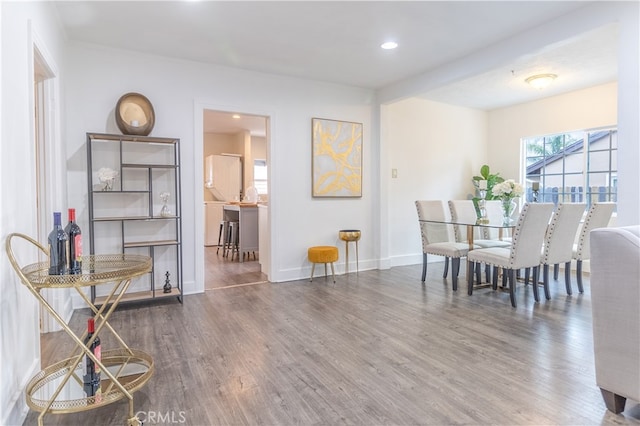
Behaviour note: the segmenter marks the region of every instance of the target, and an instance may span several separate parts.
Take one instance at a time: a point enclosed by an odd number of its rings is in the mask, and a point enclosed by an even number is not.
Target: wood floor
[[[242,262],[239,262],[237,256],[232,260],[230,256],[223,256],[223,249],[216,246],[205,247],[205,290],[217,289],[225,287],[262,282],[266,282],[267,278],[265,274],[261,273],[261,268],[259,262],[256,257],[252,254]],[[255,256],[260,256],[256,251]]]
[[[589,284],[587,279],[585,295],[566,296],[563,280],[551,283],[552,301],[534,304],[531,288],[518,285],[518,309],[511,308],[508,294],[483,288],[469,297],[464,290],[453,293],[450,282],[441,278],[443,264],[430,264],[426,286],[420,283],[421,265],[338,276],[335,284],[323,278],[282,283],[268,283],[231,287],[184,297],[184,302],[138,307],[120,307],[110,321],[130,345],[154,355],[156,370],[149,383],[135,395],[135,407],[147,424],[232,425],[490,425],[570,425],[623,424],[640,425],[640,404],[630,400],[621,416],[607,412],[594,379]],[[120,402],[88,413],[45,416],[45,425],[124,425],[128,404]],[[67,338],[57,332],[43,336],[43,357],[53,361],[68,355]],[[79,330],[86,324],[87,310],[75,312],[71,325]],[[37,413],[30,412],[25,424],[36,424]],[[111,342],[106,334],[102,339],[104,350]]]

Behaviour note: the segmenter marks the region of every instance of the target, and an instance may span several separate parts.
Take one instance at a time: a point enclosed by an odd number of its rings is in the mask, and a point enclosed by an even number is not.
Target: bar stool
[[[226,239],[226,235],[224,240],[223,238],[223,233],[226,226],[227,221],[223,220],[220,221],[219,230],[219,234],[217,246],[216,254],[218,254],[220,248],[224,243]],[[223,248],[223,255],[224,253],[224,246]]]
[[[224,249],[224,256],[227,257],[230,249],[231,252],[231,260],[235,259],[233,254],[238,253],[239,237],[239,221],[228,221],[228,230],[226,234],[226,239]]]

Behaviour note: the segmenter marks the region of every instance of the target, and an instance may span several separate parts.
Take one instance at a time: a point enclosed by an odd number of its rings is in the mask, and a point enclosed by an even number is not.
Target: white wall
[[[529,29],[486,48],[418,76],[393,84],[378,91],[377,95],[380,102],[386,104],[419,94],[505,65],[516,59],[539,51],[552,44],[561,42],[582,33],[616,22],[619,28],[618,65],[617,123],[619,132],[619,194],[625,194],[618,200],[618,226],[636,224],[640,221],[640,192],[637,187],[640,182],[640,168],[636,167],[640,160],[640,36],[640,2],[619,2],[597,1],[539,26]],[[510,151],[504,158],[513,159],[513,146],[500,147]],[[387,142],[383,137],[381,141],[382,153],[391,148],[386,147]],[[386,199],[386,184],[381,185],[381,199]],[[517,173],[515,166],[509,166],[508,173]],[[561,114],[572,114],[564,109]],[[384,233],[384,220],[381,225]]]
[[[489,164],[493,172],[498,172],[505,178],[521,179],[520,141],[521,137],[617,124],[617,83],[611,83],[562,95],[488,112],[464,108],[413,98],[387,105],[383,113],[384,139],[389,147],[387,165],[381,173],[388,186],[388,235],[391,266],[421,263],[421,246],[414,201],[418,199],[447,199],[469,198],[473,193],[472,176],[477,175],[482,164]],[[390,178],[393,167],[398,170],[398,179]]]
[[[374,267],[374,253],[369,237],[376,232],[372,225],[370,212],[378,208],[373,201],[372,169],[369,165],[375,155],[371,148],[369,130],[372,125],[372,92],[367,90],[276,76],[83,45],[72,45],[69,49],[67,101],[67,142],[70,204],[76,206],[79,226],[87,227],[87,210],[85,132],[118,132],[114,121],[113,110],[119,96],[131,90],[148,96],[154,107],[156,120],[151,136],[168,136],[181,138],[183,225],[183,254],[184,288],[186,293],[203,291],[203,260],[202,165],[203,141],[200,106],[218,110],[237,110],[271,116],[270,169],[271,173],[270,216],[273,239],[271,281],[283,281],[306,277],[310,269],[306,256],[306,249],[311,245],[338,244],[338,229],[357,228],[364,231],[360,246],[360,263],[363,269]],[[311,117],[330,118],[364,123],[363,197],[359,199],[312,199],[311,194]]]
[[[422,253],[415,201],[421,199],[466,199],[473,196],[472,178],[487,160],[488,128],[487,112],[449,105],[416,98],[412,98],[389,105],[384,111],[385,138],[390,148],[388,156],[388,169],[381,172],[384,179],[388,181],[389,196],[387,206],[389,234],[389,247],[391,266],[421,263]],[[397,178],[391,178],[392,169],[397,169]]]
[[[608,126],[616,126],[618,118],[617,101],[618,86],[616,82],[565,94],[505,108],[494,110],[489,113],[489,137],[488,156],[491,168],[505,178],[512,178],[522,182],[521,138]],[[620,181],[626,178],[620,172]]]
[[[0,214],[0,237],[3,243],[9,233],[18,232],[36,237],[35,173],[33,105],[33,47],[36,42],[47,58],[60,67],[63,61],[63,37],[52,17],[56,15],[50,2],[0,2],[1,20],[1,51],[2,72],[0,87],[2,105],[0,119],[1,126],[0,171],[0,199],[2,203]],[[39,312],[37,301],[18,280],[5,255],[0,257],[0,280],[2,287],[0,294],[1,335],[0,354],[0,424],[6,425],[21,424],[26,414],[26,408],[23,392],[26,383],[40,368],[40,354],[38,320]],[[47,183],[56,190],[50,195],[53,210],[66,211],[66,183],[64,177],[65,161],[53,161],[47,174],[51,180]],[[16,251],[21,265],[37,261],[37,252],[23,245]],[[56,145],[47,147],[50,156],[55,159],[64,152]],[[60,105],[58,98],[53,106]]]

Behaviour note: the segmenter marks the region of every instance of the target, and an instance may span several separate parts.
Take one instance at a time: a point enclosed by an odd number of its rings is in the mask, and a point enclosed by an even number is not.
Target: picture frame
[[[362,197],[362,159],[363,137],[363,123],[320,118],[312,118],[312,198],[355,198]]]

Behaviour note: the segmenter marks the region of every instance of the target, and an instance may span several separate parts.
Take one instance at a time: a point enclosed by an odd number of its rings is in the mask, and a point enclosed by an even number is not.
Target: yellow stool
[[[324,263],[325,269],[325,277],[327,277],[327,263],[331,263],[332,277],[335,284],[335,277],[333,261],[334,262],[338,260],[338,248],[334,246],[317,246],[308,248],[308,258],[311,263],[312,261],[312,267],[310,281],[312,281],[316,263]]]

